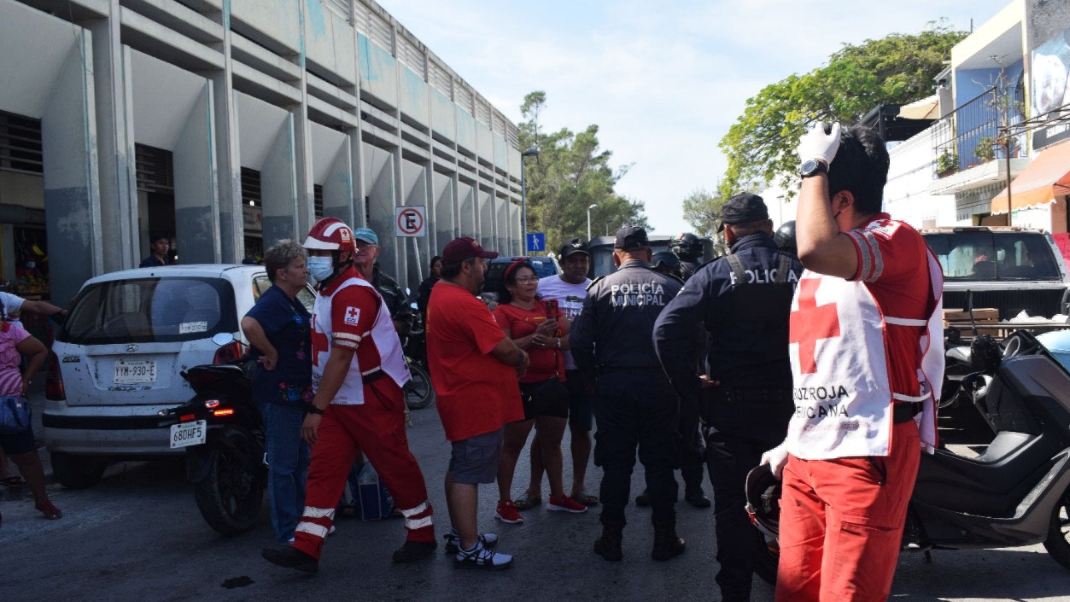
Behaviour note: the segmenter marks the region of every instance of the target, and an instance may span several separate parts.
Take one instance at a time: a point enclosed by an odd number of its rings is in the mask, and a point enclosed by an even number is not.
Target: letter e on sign
[[[396,207],[396,236],[401,237],[425,237],[427,232],[424,206]]]

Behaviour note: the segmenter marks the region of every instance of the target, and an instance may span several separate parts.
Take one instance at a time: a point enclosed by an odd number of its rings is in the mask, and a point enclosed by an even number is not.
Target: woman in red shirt
[[[549,480],[551,495],[547,506],[549,510],[582,513],[587,507],[563,493],[561,442],[567,422],[569,404],[567,391],[563,384],[565,373],[561,346],[563,337],[567,337],[569,326],[555,303],[536,298],[538,278],[528,261],[518,260],[505,269],[499,291],[499,304],[494,311],[495,319],[509,338],[530,355],[530,367],[520,383],[525,415],[523,420],[505,424],[503,446],[497,475],[500,497],[495,516],[506,523],[523,523],[523,517],[514,505],[511,496],[511,486],[517,461],[533,425],[537,420],[540,435],[544,442],[542,459]]]

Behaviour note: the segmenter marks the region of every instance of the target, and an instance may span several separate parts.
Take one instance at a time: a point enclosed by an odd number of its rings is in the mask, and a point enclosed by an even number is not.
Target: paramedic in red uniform
[[[931,383],[941,383],[943,350],[940,333],[942,274],[921,237],[913,228],[880,212],[890,159],[883,141],[873,129],[856,127],[841,133],[838,123],[827,130],[819,123],[799,141],[802,181],[796,226],[799,258],[806,269],[795,292],[790,320],[789,349],[792,366],[795,407],[785,442],[762,457],[783,480],[780,522],[780,558],[776,592],[777,601],[882,601],[888,598],[897,562],[909,499],[912,493],[922,451],[935,447],[935,416]]]
[[[264,549],[263,555],[269,562],[311,573],[316,573],[324,539],[332,527],[335,510],[351,466],[360,450],[367,456],[404,516],[408,539],[393,555],[394,562],[413,562],[429,555],[436,546],[426,486],[420,467],[408,448],[404,422],[404,399],[402,388],[410,377],[396,332],[381,296],[356,270],[352,262],[359,251],[351,229],[337,218],[322,218],[312,228],[303,246],[309,251],[308,270],[319,283],[312,315],[313,385],[315,395],[302,427],[302,435],[312,448],[304,511],[292,545]]]

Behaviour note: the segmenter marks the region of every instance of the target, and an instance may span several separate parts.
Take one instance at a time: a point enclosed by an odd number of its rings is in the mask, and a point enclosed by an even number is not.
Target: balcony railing
[[[967,102],[962,104],[935,124],[933,131],[934,155],[934,177],[941,178],[977,166],[992,160],[1006,158],[1006,149],[1000,137],[1000,124],[1011,125],[1023,121],[1022,109],[1024,102],[1018,93],[993,87]],[[1011,138],[1010,153],[1012,158],[1026,156],[1025,137],[1021,135]]]

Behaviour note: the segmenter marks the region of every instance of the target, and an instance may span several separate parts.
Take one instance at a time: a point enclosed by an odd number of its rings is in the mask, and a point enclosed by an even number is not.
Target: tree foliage
[[[894,34],[878,40],[867,40],[859,45],[846,45],[831,56],[828,64],[803,75],[794,74],[761,90],[757,95],[747,100],[744,112],[718,144],[729,160],[720,190],[726,196],[739,191],[741,182],[758,181],[777,184],[787,190],[794,190],[799,162],[795,149],[798,140],[813,123],[820,121],[856,124],[867,112],[881,104],[904,104],[931,96],[935,77],[943,68],[953,46],[968,34],[931,22],[928,29],[916,35]]]
[[[682,204],[684,218],[693,229],[697,236],[713,240],[715,255],[722,255],[726,253],[727,247],[722,235],[718,234],[717,229],[721,222],[721,211],[726,199],[720,191],[710,191],[700,188],[695,190],[684,199]]]
[[[525,96],[521,109],[525,121],[518,125],[521,149],[535,148],[539,153],[537,157],[524,158],[527,188],[528,230],[546,232],[548,249],[557,249],[564,240],[574,237],[586,238],[587,229],[587,210],[590,205],[597,205],[591,212],[592,235],[596,236],[608,230],[613,233],[623,225],[637,225],[649,227],[642,202],[618,195],[613,187],[627,172],[627,166],[613,170],[609,163],[613,153],[601,148],[598,139],[598,125],[591,125],[577,134],[566,128],[548,132],[541,120],[546,104],[546,93],[537,90]]]

